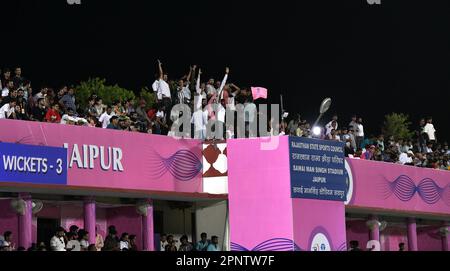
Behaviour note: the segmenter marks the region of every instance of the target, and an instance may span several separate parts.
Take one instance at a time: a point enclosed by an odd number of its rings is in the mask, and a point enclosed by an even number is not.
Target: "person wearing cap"
[[[408,164],[409,165],[413,163],[414,154],[412,150],[408,150],[407,153],[403,152],[399,155],[399,162],[404,165]]]
[[[119,125],[119,118],[116,116],[112,116],[110,119],[110,123],[107,127],[107,129],[113,129],[118,130],[120,129],[118,125]]]

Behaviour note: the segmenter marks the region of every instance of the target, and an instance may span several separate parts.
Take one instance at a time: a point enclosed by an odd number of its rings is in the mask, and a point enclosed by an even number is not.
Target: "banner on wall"
[[[323,200],[345,201],[347,188],[345,177],[344,143],[335,141],[330,141],[299,137],[289,137],[289,143],[291,190],[291,198],[303,198]]]
[[[43,184],[67,184],[67,150],[62,147],[56,147],[38,146],[7,143],[0,143],[0,181],[7,182],[17,182]]]

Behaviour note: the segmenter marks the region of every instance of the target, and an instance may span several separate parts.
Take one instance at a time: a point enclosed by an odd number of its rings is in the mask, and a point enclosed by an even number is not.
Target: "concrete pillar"
[[[95,199],[92,197],[86,197],[84,200],[84,229],[88,231],[89,233],[89,244],[95,244],[96,237],[96,233],[95,229],[96,225],[96,206]]]
[[[450,228],[448,224],[444,222],[444,224],[442,228],[443,232],[441,233],[443,234],[442,239],[442,251],[450,251]]]
[[[143,235],[143,250],[146,251],[153,251],[155,250],[154,243],[154,225],[153,208],[153,204],[152,200],[147,200],[146,211],[146,215],[142,215]]]
[[[369,221],[373,221],[376,222],[370,228],[369,236],[369,240],[375,240],[380,241],[380,237],[379,224],[377,216],[373,215],[370,215],[369,217]]]
[[[408,250],[411,251],[418,251],[417,236],[417,227],[415,218],[408,218],[407,221],[407,230],[408,246]]]
[[[19,199],[21,199],[25,202],[25,206],[24,215],[19,214],[19,246],[23,247],[27,250],[30,246],[31,248],[32,240],[32,199],[30,194],[28,193],[20,193],[19,195]]]

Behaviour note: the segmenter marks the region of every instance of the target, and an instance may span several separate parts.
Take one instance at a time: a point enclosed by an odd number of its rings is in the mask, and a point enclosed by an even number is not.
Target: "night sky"
[[[152,83],[156,69],[156,59],[160,57],[172,80],[182,76],[188,69],[190,64],[198,64],[204,71],[204,79],[211,77],[221,79],[225,66],[231,67],[230,81],[239,86],[263,86],[269,89],[271,103],[279,103],[279,95],[283,93],[285,109],[291,113],[299,112],[309,121],[314,121],[321,100],[328,96],[334,100],[325,121],[335,112],[339,114],[340,124],[348,124],[351,113],[363,116],[367,133],[379,133],[384,114],[392,112],[407,112],[415,125],[419,117],[432,115],[441,140],[450,139],[450,128],[448,128],[450,76],[450,1],[382,1],[381,5],[368,5],[365,0],[303,1],[230,1],[197,0],[189,1],[83,0],[81,5],[68,5],[66,0],[0,1],[1,17],[0,68],[22,65],[24,76],[32,80],[35,91],[44,83],[56,88],[61,84],[75,84],[92,76],[104,77],[110,83],[137,90]]]

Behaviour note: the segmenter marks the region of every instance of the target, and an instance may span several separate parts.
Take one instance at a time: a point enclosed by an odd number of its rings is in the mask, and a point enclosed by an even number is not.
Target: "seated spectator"
[[[120,130],[119,125],[119,118],[117,116],[113,116],[110,118],[110,122],[106,128],[109,129]]]
[[[46,122],[55,123],[60,123],[61,121],[61,116],[59,112],[59,105],[58,103],[54,103],[52,106],[52,108],[48,109],[48,110],[45,116],[45,120]]]
[[[413,160],[415,157],[413,151],[409,150],[408,149],[407,153],[402,152],[399,157],[399,162],[404,165],[413,165]]]
[[[361,159],[368,160],[375,160],[374,154],[376,149],[374,145],[366,145],[366,151],[362,154]]]
[[[173,251],[171,252],[177,251],[176,242],[178,241],[174,240],[173,235],[168,235],[167,238],[167,245],[165,247],[165,251],[170,251],[168,252]]]
[[[207,250],[208,251],[221,251],[218,245],[218,237],[216,236],[212,236],[211,241],[212,242],[208,245]]]
[[[192,243],[188,242],[188,237],[185,235],[183,235],[180,239],[181,245],[180,243],[179,251],[183,251],[184,252],[188,251],[192,251],[193,249]]]
[[[103,251],[116,251],[120,250],[119,242],[120,242],[118,237],[117,236],[117,231],[115,227],[116,226],[111,225],[108,229],[108,235],[105,239],[104,244]]]
[[[32,110],[31,117],[32,120],[42,122],[44,121],[47,111],[44,98],[41,98],[37,100],[37,105],[34,106]]]
[[[95,246],[97,250],[97,251],[101,251],[104,245],[104,241],[102,235],[98,233],[97,227],[95,228],[96,232],[96,241]]]
[[[80,230],[78,234],[78,239],[80,243],[81,251],[87,251],[89,246],[89,232],[83,229],[84,230]]]
[[[405,244],[402,242],[403,243],[399,243],[399,251],[405,251]]]
[[[16,117],[15,112],[16,100],[9,100],[9,102],[3,105],[0,109],[0,119],[4,119],[11,118],[15,119]]]

